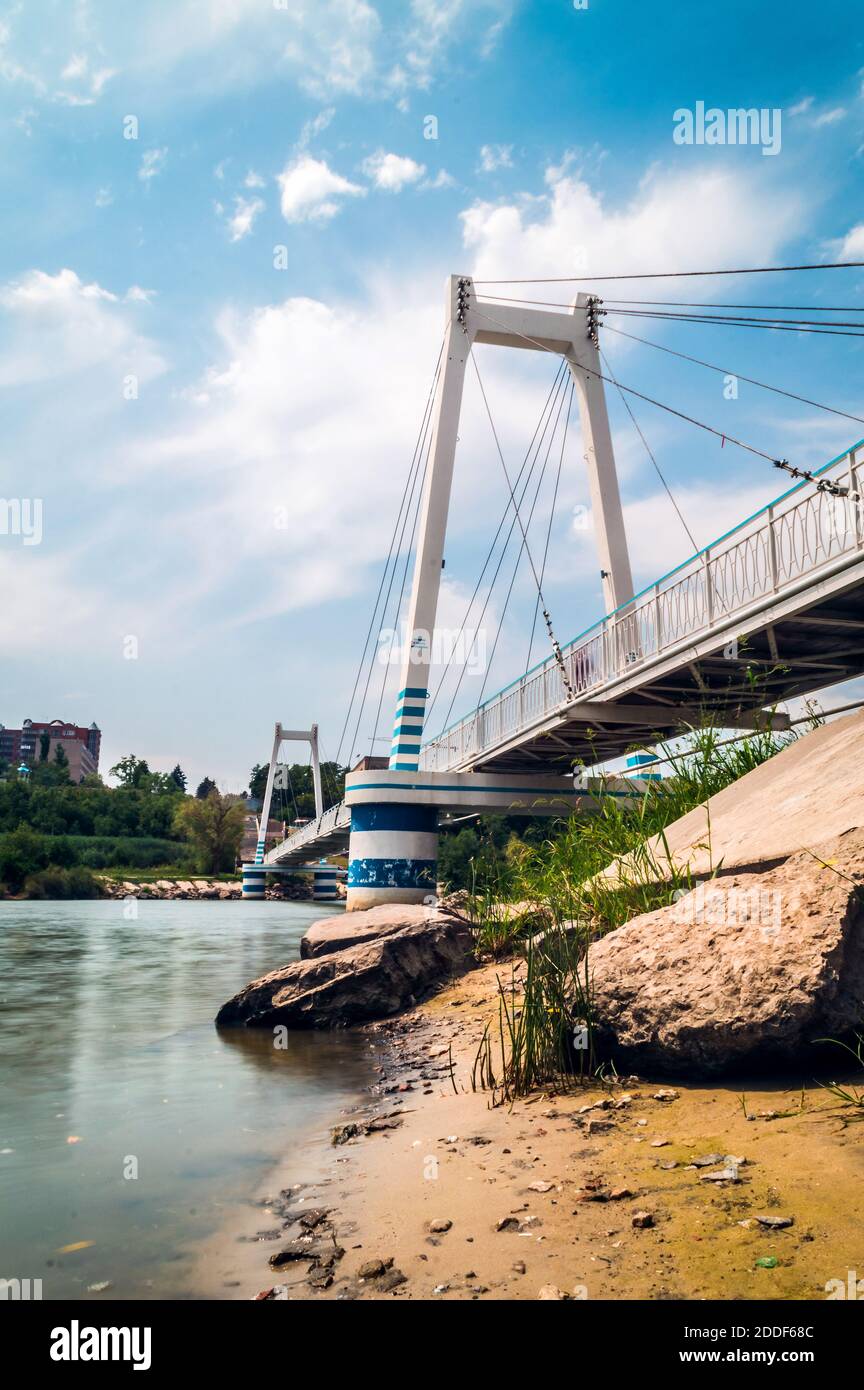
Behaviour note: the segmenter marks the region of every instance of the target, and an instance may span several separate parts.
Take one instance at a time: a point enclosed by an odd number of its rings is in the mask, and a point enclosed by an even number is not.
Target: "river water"
[[[303,903],[139,902],[137,920],[126,920],[123,901],[0,903],[0,1278],[42,1279],[42,1298],[99,1298],[89,1287],[110,1281],[103,1298],[159,1298],[188,1296],[197,1243],[214,1233],[240,1202],[252,1201],[270,1166],[331,1120],[371,1079],[368,1043],[350,1034],[292,1033],[284,1050],[275,1047],[271,1030],[215,1030],[212,1021],[219,1006],[248,981],[299,956],[299,939],[312,921],[333,911]]]

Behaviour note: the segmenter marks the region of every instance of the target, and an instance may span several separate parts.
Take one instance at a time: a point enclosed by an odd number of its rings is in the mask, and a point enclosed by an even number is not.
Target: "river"
[[[104,1298],[187,1297],[197,1245],[216,1231],[238,1203],[252,1201],[270,1166],[321,1127],[371,1081],[368,1043],[350,1034],[290,1033],[285,1050],[275,1047],[272,1031],[214,1030],[213,1019],[219,1006],[246,982],[299,956],[299,939],[312,921],[332,914],[332,908],[302,903],[138,902],[136,920],[128,920],[127,902],[0,902],[0,1278],[42,1279],[42,1298],[99,1298],[93,1286],[109,1283]]]

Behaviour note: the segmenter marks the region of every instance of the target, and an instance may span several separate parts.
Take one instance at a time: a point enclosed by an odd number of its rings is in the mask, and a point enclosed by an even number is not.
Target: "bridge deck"
[[[579,758],[590,765],[682,731],[682,724],[712,716],[719,725],[745,724],[755,711],[791,697],[809,694],[864,672],[864,507],[803,483],[796,486],[562,649],[574,699],[568,697],[557,662],[551,657],[423,747],[419,767],[431,771],[564,772]],[[266,857],[265,863],[296,863],[347,850],[351,811],[342,803],[291,836]],[[855,457],[858,445],[820,470],[820,477],[861,492],[864,478]]]
[[[839,682],[864,672],[864,514],[860,505],[802,482],[563,648],[563,656],[574,699],[569,699],[558,664],[552,656],[423,747],[420,766],[426,770],[528,771],[540,764],[550,772],[580,759],[590,764],[680,731],[683,723],[710,715],[721,725],[742,723],[756,709]],[[854,448],[820,470],[820,477],[862,491]]]

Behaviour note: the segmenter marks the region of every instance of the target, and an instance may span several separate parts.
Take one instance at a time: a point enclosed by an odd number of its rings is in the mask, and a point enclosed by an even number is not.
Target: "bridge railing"
[[[337,803],[324,812],[322,816],[309,822],[287,836],[285,840],[268,853],[264,861],[265,865],[269,862],[277,862],[277,855],[283,856],[287,853],[301,849],[306,843],[315,842],[335,830],[350,817],[343,803]]]
[[[744,610],[864,544],[864,515],[861,504],[800,483],[638,595],[634,599],[561,650],[574,698],[595,697],[606,687],[686,640],[703,636]],[[559,664],[551,657],[422,747],[420,767],[441,771],[471,763],[569,704]],[[819,476],[860,492],[864,483],[864,467],[856,461],[857,445],[818,471]]]

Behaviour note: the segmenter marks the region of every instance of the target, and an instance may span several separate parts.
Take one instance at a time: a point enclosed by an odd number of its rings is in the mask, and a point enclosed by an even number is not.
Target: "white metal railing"
[[[592,696],[686,640],[703,636],[752,604],[817,571],[841,557],[861,552],[864,539],[862,505],[803,483],[797,485],[703,551],[695,555],[561,650],[572,690],[577,698]],[[420,761],[422,769],[444,771],[470,763],[565,707],[567,700],[561,669],[553,656],[422,747]],[[860,492],[862,470],[856,459],[857,445],[819,471],[819,476]]]
[[[311,842],[313,843],[340,828],[350,824],[350,811],[345,805],[343,801],[331,807],[321,816],[295,831],[265,856],[264,863],[278,863],[288,853],[296,852]]]

